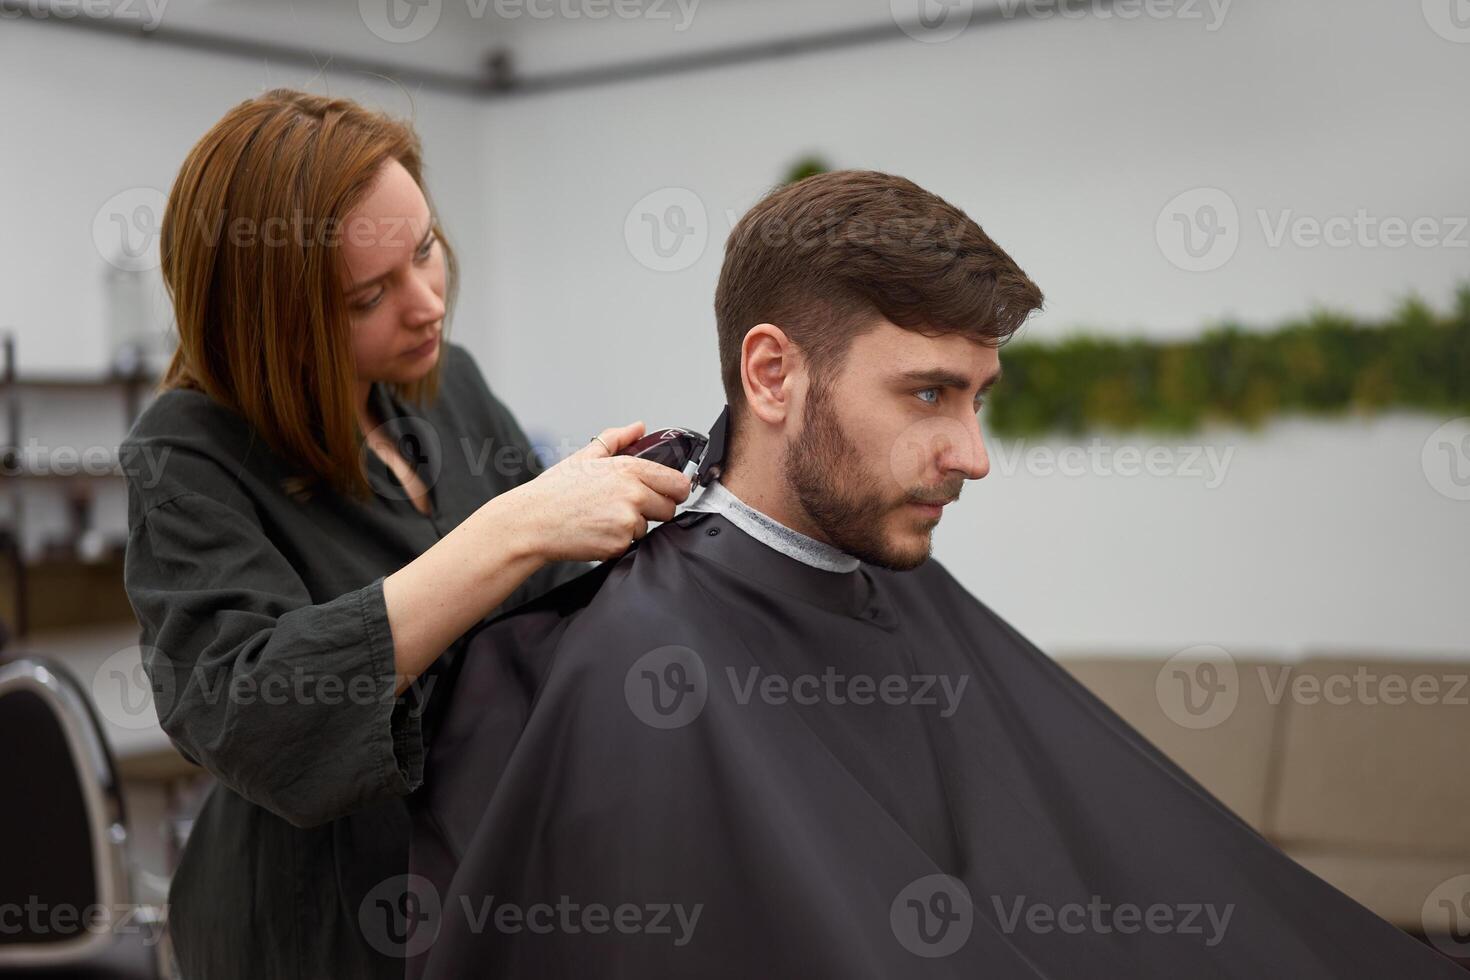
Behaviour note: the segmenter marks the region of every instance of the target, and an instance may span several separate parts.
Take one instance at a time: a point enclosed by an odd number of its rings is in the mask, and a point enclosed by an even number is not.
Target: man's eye
[[[937,404],[939,399],[939,388],[926,388],[915,393],[922,400],[929,404]],[[924,396],[931,393],[934,397],[932,401]]]

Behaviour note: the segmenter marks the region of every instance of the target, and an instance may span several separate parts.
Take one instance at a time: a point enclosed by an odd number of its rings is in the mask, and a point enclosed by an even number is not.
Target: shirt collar
[[[830,572],[853,572],[859,567],[860,561],[837,548],[788,527],[742,501],[716,479],[711,482],[687,509],[694,511],[712,511],[720,514],[747,534],[775,550],[807,565]]]
[[[369,402],[381,420],[378,432],[390,440],[429,488],[430,517],[440,515],[439,492],[436,486],[444,464],[443,449],[437,427],[412,407],[396,397],[387,383],[374,381],[369,388]],[[404,487],[386,463],[364,445],[361,451],[369,483],[380,497],[413,506]]]

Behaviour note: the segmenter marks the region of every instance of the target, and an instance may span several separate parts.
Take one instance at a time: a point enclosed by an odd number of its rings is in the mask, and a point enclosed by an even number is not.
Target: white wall
[[[1322,303],[1371,317],[1413,289],[1439,305],[1470,272],[1470,248],[1270,246],[1256,213],[1446,219],[1470,213],[1462,162],[1470,155],[1470,46],[1436,35],[1418,3],[1236,2],[1213,31],[1210,7],[1193,6],[1205,19],[1047,19],[974,27],[944,44],[904,40],[607,87],[485,103],[428,92],[415,96],[432,187],[463,261],[466,279],[453,335],[472,349],[492,383],[539,441],[582,443],[602,426],[632,420],[706,427],[721,406],[711,301],[728,226],[804,153],[903,174],[965,207],[1045,289],[1049,306],[1025,331],[1044,338],[1080,328],[1180,337],[1229,315],[1263,327]],[[1426,438],[1444,419],[1397,414],[1377,421],[1278,422],[1259,435],[1220,430],[1181,441],[1231,455],[1219,487],[1188,476],[1047,476],[992,451],[993,472],[947,514],[936,536],[937,554],[962,581],[1048,649],[1171,649],[1210,641],[1238,650],[1314,646],[1464,653],[1470,628],[1470,504],[1436,493],[1420,460]],[[189,147],[230,105],[273,84],[324,88],[408,113],[407,100],[389,84],[112,39],[54,25],[0,23],[0,192],[0,325],[20,328],[22,370],[96,372],[104,365],[103,260],[91,240],[94,215],[119,190],[168,186]],[[1187,272],[1170,263],[1154,229],[1164,206],[1181,191],[1222,188],[1242,214],[1238,252],[1214,272]],[[655,272],[639,262],[649,242],[624,235],[639,199],[671,187],[691,190],[704,210],[706,244],[681,271]],[[609,62],[628,24],[534,24],[519,33],[532,69]],[[637,48],[641,56],[777,34],[788,26],[766,1],[704,7],[689,35]],[[887,16],[888,4],[854,0],[852,24]],[[1108,437],[1106,450],[1154,440]]]
[[[906,41],[494,104],[487,111],[491,246],[485,277],[491,320],[460,324],[496,388],[541,438],[581,443],[602,426],[643,418],[651,425],[708,426],[721,404],[711,301],[732,213],[739,216],[805,151],[820,151],[832,164],[900,172],[966,208],[1046,290],[1048,310],[1025,329],[1035,339],[1083,328],[1181,337],[1230,315],[1264,327],[1322,304],[1373,317],[1413,290],[1442,306],[1470,270],[1470,233],[1460,232],[1460,247],[1271,247],[1256,214],[1388,218],[1470,215],[1463,161],[1470,156],[1470,48],[1434,33],[1418,4],[1295,0],[1291,4],[1234,3],[1214,32],[1202,20],[1055,19],[972,29],[945,43]],[[1434,492],[1419,461],[1425,441],[1444,419],[1402,416],[1377,422],[1279,423],[1257,435],[1222,430],[1183,441],[1235,452],[1218,489],[1181,477],[1064,477],[994,471],[947,514],[936,535],[936,553],[964,583],[1048,649],[1172,649],[1209,641],[1240,649],[1315,646],[1461,652],[1470,644],[1470,504]],[[1243,217],[1237,254],[1215,272],[1187,272],[1171,264],[1156,238],[1156,219],[1173,196],[1198,186],[1225,189]],[[624,239],[625,220],[642,197],[674,187],[693,191],[707,216],[703,254],[691,236],[686,269],[662,273],[643,266]]]
[[[350,97],[415,120],[426,147],[432,193],[456,221],[455,245],[470,268],[485,262],[485,172],[476,141],[465,137],[480,121],[482,107],[473,99],[434,92],[407,92],[378,78],[315,71],[193,51],[176,46],[154,46],[57,24],[0,19],[0,83],[8,96],[0,102],[0,207],[5,217],[0,226],[0,327],[20,331],[18,359],[22,372],[95,375],[107,362],[103,280],[110,267],[93,240],[93,221],[117,194],[149,188],[166,196],[187,152],[229,108],[272,87],[285,86]],[[464,294],[463,312],[471,320],[485,317],[484,294],[472,288]]]
[[[100,212],[105,221],[118,194],[128,203],[166,196],[189,149],[230,107],[272,87],[286,86],[351,97],[415,120],[426,149],[430,190],[455,227],[454,243],[464,265],[472,270],[486,263],[485,172],[474,132],[484,113],[479,101],[437,92],[410,91],[360,74],[333,74],[190,51],[176,46],[153,46],[51,23],[0,19],[0,88],[9,93],[0,107],[0,330],[16,331],[19,374],[99,376],[110,362],[106,277],[113,269],[94,239],[93,226]],[[40,453],[116,446],[126,430],[116,390],[90,395],[33,391],[24,394],[21,442],[35,441]],[[7,515],[18,497],[24,501],[23,545],[29,554],[65,528],[65,480],[12,480],[0,506]],[[126,498],[120,479],[69,481],[95,492],[98,525],[111,537],[126,536]],[[484,322],[487,296],[471,282],[461,293],[460,309],[466,322]],[[167,315],[167,299],[155,269],[151,272],[158,304]],[[149,229],[156,240],[156,223],[139,230],[135,245]]]

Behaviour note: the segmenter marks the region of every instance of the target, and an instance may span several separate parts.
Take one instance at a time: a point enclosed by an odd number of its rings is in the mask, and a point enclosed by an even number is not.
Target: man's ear
[[[799,388],[804,374],[799,350],[780,327],[769,323],[761,323],[751,328],[743,339],[741,353],[741,377],[748,408],[752,414],[764,422],[779,427],[795,412],[799,403]]]

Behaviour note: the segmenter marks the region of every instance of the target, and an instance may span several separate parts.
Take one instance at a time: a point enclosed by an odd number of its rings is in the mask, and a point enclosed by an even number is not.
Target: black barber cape
[[[1075,978],[1449,978],[1463,975],[1447,961],[1294,863],[1191,779],[932,560],[910,572],[818,570],[767,547],[715,513],[687,512],[657,528],[628,553],[487,624],[468,643],[415,800],[409,894],[384,904],[383,934],[409,958],[409,977],[449,978]]]

